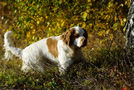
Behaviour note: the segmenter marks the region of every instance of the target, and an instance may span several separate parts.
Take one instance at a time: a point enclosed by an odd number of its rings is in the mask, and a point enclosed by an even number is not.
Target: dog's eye
[[[79,36],[79,34],[76,34],[75,37],[78,38]]]

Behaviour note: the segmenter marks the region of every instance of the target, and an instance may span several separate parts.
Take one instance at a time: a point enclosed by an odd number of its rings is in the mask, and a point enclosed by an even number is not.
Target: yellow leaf
[[[91,23],[88,25],[91,27],[94,25]]]
[[[86,23],[83,23],[82,26],[82,28],[85,28],[86,27]]]
[[[5,29],[1,30],[4,31],[5,31]],[[8,28],[7,31],[9,31]]]
[[[88,2],[91,2],[91,0],[88,0]]]
[[[88,14],[87,13],[87,12],[84,12],[82,17],[85,22]]]
[[[60,23],[57,23],[57,26],[60,27]]]
[[[113,40],[114,37],[113,34],[110,34],[110,40]]]
[[[32,39],[33,41],[35,38],[35,36],[33,36]]]
[[[39,37],[39,41],[40,40],[43,38]],[[44,36],[44,38],[45,38],[45,37]]]
[[[49,16],[46,16],[46,20],[48,17]]]
[[[37,24],[41,23],[39,22],[41,21],[37,21]]]
[[[115,31],[119,28],[114,28],[114,32]]]
[[[31,34],[30,33],[29,31],[27,34],[27,38],[29,38]]]
[[[47,23],[47,27],[49,27],[50,23],[48,21]]]
[[[52,31],[55,32],[57,30],[54,28],[52,28]]]
[[[123,30],[123,32],[126,32],[126,27],[124,27]]]
[[[35,34],[35,30],[36,32],[35,28],[33,31],[32,29],[32,34]]]
[[[74,24],[71,24],[70,27],[74,26]]]
[[[44,84],[43,82],[43,86],[46,86],[45,82]]]
[[[123,20],[125,23],[127,21],[125,17]]]
[[[49,35],[51,34],[47,33],[47,37],[51,36]]]
[[[66,22],[62,21],[61,24],[61,26],[64,26],[64,23]]]
[[[101,30],[103,31],[99,31],[98,34],[99,36],[103,36],[105,34],[105,30]]]
[[[29,28],[33,29],[34,27],[34,25],[30,25],[32,26]]]
[[[106,34],[110,34],[109,33],[110,30],[107,30],[106,33]]]
[[[115,22],[117,20],[117,16],[115,16],[114,18]]]

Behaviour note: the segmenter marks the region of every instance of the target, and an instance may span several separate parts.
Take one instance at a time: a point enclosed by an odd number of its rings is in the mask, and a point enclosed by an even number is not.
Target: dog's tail
[[[12,59],[13,55],[17,56],[17,57],[21,58],[22,50],[22,49],[14,47],[12,44],[11,38],[10,37],[12,36],[13,32],[11,31],[7,31],[4,36],[4,42],[5,56],[4,54],[5,58],[3,59],[8,59],[6,60]]]

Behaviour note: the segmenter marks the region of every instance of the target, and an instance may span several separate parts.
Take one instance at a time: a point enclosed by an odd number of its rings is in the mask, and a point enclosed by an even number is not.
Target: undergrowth
[[[86,57],[87,62],[85,62],[74,65],[70,69],[67,73],[66,75],[62,76],[59,75],[58,68],[56,67],[47,66],[46,68],[46,72],[42,73],[36,71],[27,73],[23,73],[21,70],[21,60],[13,59],[15,60],[9,61],[1,61],[0,70],[0,87],[4,89],[53,89],[65,89],[69,90],[74,89],[88,89],[92,90],[96,89],[96,90],[100,89],[104,90],[106,89],[110,89],[114,90],[121,89],[126,86],[130,88],[133,88],[133,77],[134,70],[132,69],[134,62],[131,60],[132,58],[130,54],[132,54],[132,52],[124,50],[124,49],[118,47],[118,48],[109,49],[93,50],[95,51],[90,50],[84,54]],[[97,55],[91,53],[96,53],[94,52],[102,52]]]

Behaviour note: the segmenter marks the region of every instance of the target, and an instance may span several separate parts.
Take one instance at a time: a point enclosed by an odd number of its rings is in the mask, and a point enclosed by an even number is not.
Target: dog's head
[[[65,44],[69,46],[73,45],[80,48],[86,46],[87,45],[87,41],[88,35],[85,29],[82,28],[78,26],[74,27],[73,27],[66,31],[61,37],[61,38]]]

